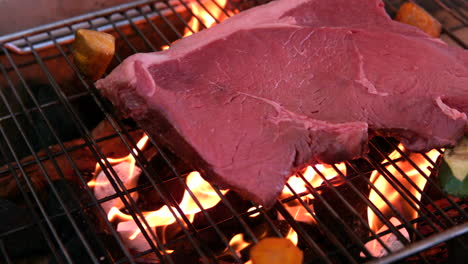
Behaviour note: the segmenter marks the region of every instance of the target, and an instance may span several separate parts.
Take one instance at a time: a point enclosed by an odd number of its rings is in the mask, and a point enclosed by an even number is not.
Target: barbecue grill
[[[73,33],[81,27],[112,33],[117,39],[116,53],[109,71],[130,54],[161,50],[186,34],[209,26],[200,14],[208,14],[217,24],[224,18],[269,1],[255,0],[231,0],[223,4],[218,0],[180,0],[160,1],[140,0],[37,27],[0,37],[0,167],[0,191],[1,211],[0,250],[3,263],[46,263],[244,263],[249,260],[248,249],[265,236],[296,238],[306,263],[391,263],[397,261],[408,263],[463,263],[468,257],[468,225],[467,200],[450,196],[440,189],[436,175],[443,149],[424,154],[409,153],[392,138],[374,138],[370,144],[370,155],[366,158],[331,166],[317,165],[295,175],[304,187],[297,189],[291,180],[273,208],[268,210],[252,202],[244,201],[234,193],[221,190],[215,185],[209,188],[219,203],[207,207],[187,180],[191,167],[150,137],[147,146],[136,145],[144,133],[130,121],[122,119],[94,87],[92,82],[81,75],[71,58]],[[416,1],[443,23],[442,39],[450,44],[468,48],[468,5],[462,0]],[[112,160],[123,156],[130,165],[132,161],[141,173],[137,182],[130,187],[122,177],[121,161]],[[156,228],[148,216],[148,211],[156,211],[165,206],[171,223]],[[183,194],[191,198],[198,213],[186,213],[180,204]],[[111,191],[105,195],[96,195],[97,175],[102,176]],[[122,203],[117,216],[111,217],[103,205],[116,200]],[[387,0],[386,10],[393,16],[402,0]],[[131,223],[135,230],[124,230],[122,223]],[[308,178],[312,173],[319,184],[315,184]],[[372,214],[379,224],[368,222]],[[196,21],[200,24],[196,29],[191,21]]]

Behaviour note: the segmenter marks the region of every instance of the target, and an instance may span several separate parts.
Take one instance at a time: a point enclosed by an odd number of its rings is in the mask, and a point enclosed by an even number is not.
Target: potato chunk
[[[114,56],[115,50],[115,38],[111,35],[107,33],[84,29],[78,29],[75,34],[75,40],[73,44],[73,49],[72,54],[76,65],[82,74],[89,78],[96,80],[102,76]]]
[[[395,18],[397,21],[414,26],[419,28],[428,34],[433,37],[439,37],[441,32],[441,24],[433,17],[421,7],[411,2],[405,2],[399,9]]]
[[[251,248],[250,255],[253,264],[301,264],[303,259],[303,252],[294,245],[289,239],[283,238],[267,237]]]

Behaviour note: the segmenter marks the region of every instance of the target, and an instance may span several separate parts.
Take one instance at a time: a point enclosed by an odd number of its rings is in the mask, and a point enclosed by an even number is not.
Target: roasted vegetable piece
[[[253,264],[301,264],[303,259],[303,252],[299,249],[288,239],[284,238],[279,238],[269,237],[262,240],[257,244],[253,246],[250,252],[250,256]]]
[[[444,159],[441,165],[439,176],[439,180],[442,188],[447,192],[452,195],[460,197],[468,197],[468,136],[466,136],[452,149],[447,149],[444,155]]]
[[[396,15],[395,20],[407,24],[415,26],[419,28],[428,34],[433,37],[439,37],[441,32],[441,24],[433,17],[422,8],[414,3],[410,2],[406,2],[401,6]]]
[[[111,61],[115,51],[115,38],[111,35],[107,33],[84,29],[80,29],[76,31],[75,38],[73,45],[73,52],[72,52],[75,63],[82,74],[91,79],[96,80],[102,76]]]

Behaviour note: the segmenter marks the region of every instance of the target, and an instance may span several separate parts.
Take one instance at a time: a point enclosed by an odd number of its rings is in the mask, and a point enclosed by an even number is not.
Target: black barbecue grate
[[[110,69],[132,53],[155,51],[183,36],[184,30],[197,31],[189,27],[188,20],[194,16],[189,6],[195,1],[203,8],[213,4],[227,16],[267,1],[231,0],[224,9],[216,0],[185,0],[155,1],[141,0],[13,34],[0,37],[0,164],[7,164],[0,168],[0,194],[1,210],[0,249],[5,263],[27,262],[74,263],[243,263],[248,260],[245,251],[238,252],[228,243],[235,234],[242,233],[246,242],[255,243],[266,234],[283,237],[291,227],[296,232],[307,263],[355,263],[368,261],[386,263],[402,260],[408,263],[451,262],[466,260],[468,223],[467,200],[448,196],[438,187],[437,178],[426,174],[414,163],[412,154],[397,148],[398,142],[391,139],[379,138],[371,142],[369,158],[346,163],[347,176],[334,166],[337,177],[329,180],[318,165],[313,168],[324,183],[315,188],[300,174],[307,186],[307,192],[297,193],[287,184],[293,195],[278,200],[273,209],[267,210],[253,203],[242,201],[233,193],[223,194],[217,187],[213,186],[221,201],[215,208],[204,209],[185,182],[188,167],[150,138],[151,145],[142,150],[136,147],[136,135],[141,136],[140,130],[129,121],[120,119],[112,107],[78,71],[70,57],[72,34],[78,27],[109,31],[117,37],[117,52]],[[468,13],[466,1],[461,0],[418,1],[444,24],[442,40],[468,49]],[[129,249],[100,205],[119,197],[125,206],[124,211],[132,217],[151,249],[140,252]],[[168,210],[177,220],[172,226],[177,230],[175,237],[167,240],[158,230],[151,229],[143,216],[144,205],[130,194],[137,193],[151,193],[162,204],[173,206]],[[131,153],[142,172],[142,180],[133,188],[126,188],[107,158],[112,156],[106,141],[119,146],[127,153]],[[369,178],[374,169],[379,172],[418,214],[417,219],[407,220],[396,208],[400,205],[390,203]],[[82,168],[96,163],[100,165],[116,193],[98,200],[87,183],[92,177],[92,170]],[[190,194],[201,210],[192,224],[179,206],[180,200],[174,185]],[[368,199],[369,190],[374,190],[386,203],[401,224],[394,224]],[[403,161],[428,181],[423,191],[400,169]],[[316,224],[310,225],[297,221],[288,209],[291,203],[310,213]],[[377,240],[391,254],[375,260],[364,245],[371,240]],[[366,210],[368,206],[389,230],[376,232],[369,229]],[[393,165],[422,197],[421,201],[388,170]],[[405,247],[398,251],[382,241],[390,234],[399,239]],[[106,120],[109,133],[97,135],[93,129],[101,119]],[[391,15],[403,1],[388,0],[386,7]],[[436,170],[438,162],[423,154],[423,158]],[[390,159],[389,152],[398,151],[401,157]],[[158,153],[155,158],[145,149],[152,149]],[[408,230],[409,236],[403,235],[402,228]],[[305,199],[311,193],[315,199]],[[167,253],[175,247],[175,253]]]

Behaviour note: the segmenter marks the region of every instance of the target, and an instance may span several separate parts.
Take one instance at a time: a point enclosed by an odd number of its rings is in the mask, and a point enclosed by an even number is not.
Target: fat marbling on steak
[[[468,51],[448,46],[413,27],[392,21],[384,11],[383,3],[378,0],[280,0],[243,12],[214,27],[178,41],[167,51],[134,55],[127,59],[106,78],[97,82],[96,86],[119,109],[180,156],[200,170],[206,179],[225,188],[231,188],[242,195],[266,206],[272,205],[293,170],[308,164],[323,162],[333,163],[362,156],[367,152],[368,132],[398,137],[409,150],[424,151],[432,148],[452,145],[463,135],[467,125],[468,99]]]

